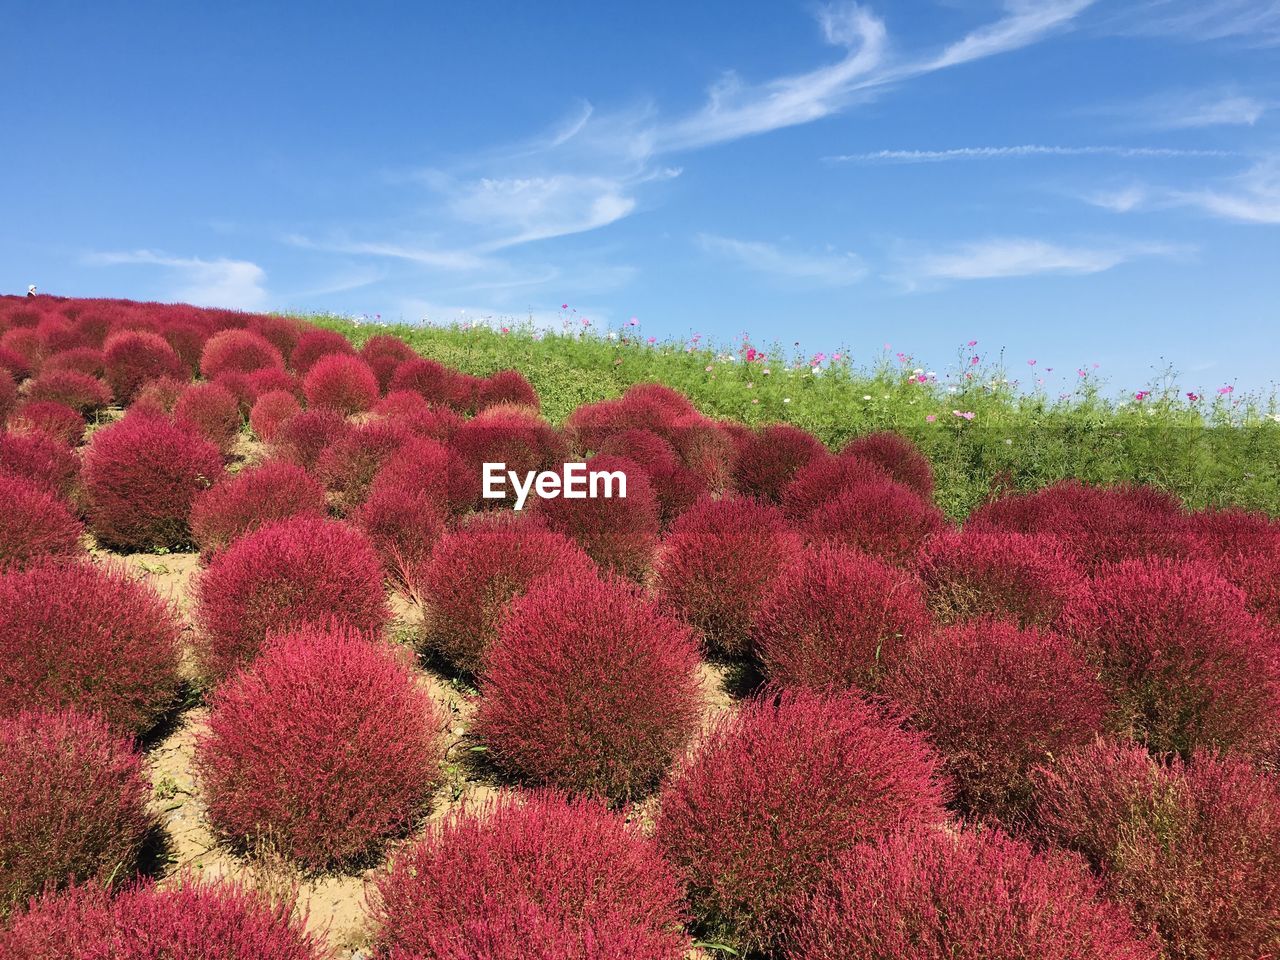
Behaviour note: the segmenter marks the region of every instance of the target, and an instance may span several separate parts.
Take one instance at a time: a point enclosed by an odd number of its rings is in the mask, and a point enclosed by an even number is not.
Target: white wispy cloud
[[[915,70],[922,73],[957,65],[1022,48],[1039,41],[1050,34],[1067,26],[1081,13],[1094,4],[1095,0],[1005,0],[1006,17],[992,24],[974,31],[959,41],[950,45],[939,55],[918,65]]]
[[[1195,90],[1174,90],[1125,102],[1092,106],[1080,112],[1086,115],[1113,118],[1127,131],[1172,131],[1197,129],[1220,126],[1254,126],[1277,105],[1273,100],[1227,85]]]
[[[1161,244],[1064,245],[1032,238],[1012,237],[988,239],[967,244],[952,250],[925,255],[908,262],[906,275],[916,281],[952,281],[1009,278],[1051,274],[1066,275],[1085,275],[1101,273],[1138,258],[1176,255],[1186,251]]]
[[[267,306],[266,273],[259,265],[248,261],[221,258],[208,260],[197,257],[177,257],[151,250],[94,253],[84,257],[87,263],[100,266],[143,265],[161,267],[177,276],[170,297],[174,300],[205,306],[241,309],[260,309]]]
[[[1273,0],[1143,0],[1121,8],[1112,25],[1120,32],[1135,35],[1168,36],[1195,42],[1231,40],[1250,46],[1272,46],[1280,44],[1280,5]]]
[[[778,278],[831,287],[852,286],[865,278],[868,271],[861,258],[851,253],[826,252],[814,254],[784,249],[769,243],[736,239],[704,233],[698,235],[698,241],[704,250],[736,262],[750,270]]]
[[[1217,218],[1243,223],[1270,225],[1280,224],[1280,157],[1270,157],[1256,163],[1242,173],[1195,188],[1161,186],[1149,184],[1134,184],[1114,192],[1104,191],[1084,194],[1082,200],[1118,213],[1176,208],[1192,208]]]
[[[883,150],[857,154],[837,155],[826,158],[829,162],[850,163],[891,163],[904,164],[975,160],[1021,159],[1039,157],[1110,157],[1130,159],[1230,158],[1239,156],[1237,152],[1209,149],[1191,149],[1112,146],[1069,146],[1025,144],[1012,146],[967,147],[937,150]]]

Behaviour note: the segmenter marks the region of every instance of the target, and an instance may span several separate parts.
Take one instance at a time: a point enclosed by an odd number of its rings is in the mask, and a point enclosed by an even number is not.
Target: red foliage
[[[231,449],[239,432],[242,422],[239,402],[234,395],[217,383],[200,383],[187,386],[175,403],[173,414],[177,423],[190,429],[225,453]]]
[[[414,358],[416,354],[406,343],[397,337],[383,334],[370,337],[360,348],[359,354],[373,370],[377,378],[380,391],[386,391],[396,368],[403,362]]]
[[[738,444],[735,462],[734,483],[740,492],[773,503],[780,502],[783,491],[790,483],[800,469],[827,454],[826,449],[818,439],[806,431],[787,424],[775,424],[751,434]]]
[[[57,371],[72,371],[97,378],[103,377],[105,369],[105,358],[101,349],[94,347],[78,347],[53,354],[46,359],[41,368],[42,376]]]
[[[624,802],[651,790],[697,729],[701,702],[696,644],[691,632],[623,581],[560,576],[546,579],[512,605],[485,660],[475,731],[489,745],[494,765],[523,781]]]
[[[1208,957],[1241,960],[1273,956],[1280,950],[1280,788],[1274,774],[1257,771],[1238,758],[1198,753],[1189,765],[1175,758],[1167,767],[1158,766],[1142,748],[1100,744],[1062,756],[1054,766],[1040,771],[1038,812],[1045,832],[1052,840],[1085,854],[1100,872],[1107,892],[1129,907],[1139,926],[1154,932],[1164,944],[1162,955],[1174,960],[1197,960]]]
[[[133,578],[123,567],[54,559],[37,563],[25,571],[0,574],[0,716],[26,707],[63,706],[99,712],[117,729],[133,732],[148,731],[171,706],[178,690],[179,626],[170,607],[146,584]]]
[[[205,960],[228,958],[239,960],[322,960],[330,956],[316,937],[305,930],[305,918],[297,916],[292,897],[275,904],[249,888],[229,881],[213,882],[184,876],[180,885],[161,890],[147,883],[129,887],[114,897],[98,886],[82,886],[41,898],[0,933],[0,954],[10,960]]]
[[[71,882],[129,876],[151,823],[145,807],[152,791],[131,742],[94,715],[36,709],[0,718],[0,833],[0,917],[49,887]]]
[[[753,620],[754,646],[765,670],[776,683],[788,686],[878,689],[884,674],[903,658],[911,644],[931,634],[932,622],[916,582],[907,574],[858,551],[836,546],[826,546],[799,553],[783,568]]]
[[[19,432],[41,431],[71,446],[79,445],[86,427],[85,419],[74,409],[62,403],[50,401],[25,401],[17,406],[7,418],[7,429]]]
[[[648,476],[659,504],[660,516],[664,524],[672,522],[708,492],[707,484],[681,463],[674,449],[668,441],[650,430],[635,428],[613,434],[600,443],[598,452],[631,460],[642,468]]]
[[[695,413],[676,418],[664,434],[675,449],[683,465],[697,477],[700,484],[715,493],[726,489],[731,485],[735,448],[730,432],[714,421]]]
[[[251,318],[246,329],[264,338],[272,343],[284,358],[290,356],[299,338],[308,328],[306,324],[292,317],[267,314],[258,314]]]
[[[248,330],[228,329],[212,335],[205,344],[200,356],[200,372],[207,381],[226,373],[248,374],[265,368],[283,368],[284,362],[279,349],[267,339]]]
[[[171,346],[158,334],[142,331],[126,331],[110,335],[104,346],[104,367],[105,377],[116,399],[123,404],[130,403],[143,385],[150,380],[166,377],[184,381],[190,378],[187,370]]]
[[[671,863],[681,872],[694,911],[709,936],[749,951],[773,948],[784,932],[794,899],[809,892],[848,848],[900,828],[943,821],[944,792],[933,756],[920,736],[903,731],[895,718],[850,695],[821,696],[804,691],[748,701],[740,712],[720,718],[699,751],[662,792],[656,837]]]
[[[388,419],[402,424],[418,435],[445,442],[450,441],[458,428],[464,422],[462,417],[447,407],[430,404],[418,393],[407,390],[389,392],[374,408],[375,413]]]
[[[303,396],[301,383],[295,375],[277,367],[268,367],[243,375],[250,402],[249,406],[268,391],[281,390],[290,394],[299,399]]]
[[[828,455],[817,457],[806,466],[799,469],[782,494],[782,506],[785,514],[797,522],[806,519],[848,487],[870,484],[881,484],[889,479],[883,468],[869,461],[854,457]]]
[[[898,566],[910,566],[923,545],[932,537],[945,529],[945,519],[937,508],[900,484],[882,481],[847,487],[814,513],[807,522],[808,533],[815,541],[837,543],[856,548]]]
[[[296,344],[290,354],[290,365],[299,376],[305,376],[316,362],[324,356],[336,354],[354,355],[356,351],[353,345],[347,339],[337,332],[321,329],[308,329],[298,337]]]
[[[347,524],[309,517],[297,517],[267,525],[238,539],[216,556],[195,585],[196,607],[194,617],[200,629],[196,651],[204,676],[217,681],[256,657],[267,634],[307,624],[338,622],[369,632],[379,631],[389,619],[378,557],[363,533]]]
[[[707,648],[724,654],[741,655],[750,652],[752,621],[780,570],[800,552],[803,543],[776,508],[745,498],[729,497],[719,500],[705,499],[678,518],[660,547],[657,563],[657,589],[664,604],[696,629]]]
[[[83,481],[87,497],[90,528],[103,545],[124,550],[174,549],[189,544],[188,514],[196,494],[212,485],[223,473],[222,459],[217,447],[184,428],[161,417],[135,413],[95,433],[83,457]]]
[[[784,956],[790,960],[1125,960],[1158,960],[1152,944],[1139,938],[1123,909],[1102,899],[1098,885],[1080,860],[1060,852],[1036,853],[1031,846],[994,831],[953,834],[933,829],[900,833],[879,844],[864,844],[848,852],[817,892],[797,909],[798,921],[790,935]]]
[[[503,799],[477,813],[461,812],[432,827],[425,838],[402,853],[389,868],[378,875],[370,902],[377,949],[394,960],[430,957],[440,960],[654,960],[683,960],[691,944],[681,929],[686,918],[675,879],[651,842],[600,804],[538,792],[521,801]]]
[[[327,513],[324,487],[299,466],[283,461],[273,460],[226,477],[209,489],[199,494],[192,505],[190,523],[193,538],[206,559],[247,533],[273,522],[299,516],[323,518]]]
[[[290,393],[284,390],[274,389],[261,394],[254,403],[249,416],[249,424],[256,438],[269,443],[275,438],[279,425],[302,410],[297,399]]]
[[[197,740],[196,761],[210,819],[217,830],[239,846],[268,841],[286,856],[311,869],[354,865],[378,851],[387,839],[405,834],[424,812],[441,777],[443,717],[404,660],[390,647],[348,627],[299,628],[269,639],[257,661],[218,687],[212,697],[207,734]]]
[[[272,454],[310,470],[314,469],[322,453],[329,447],[348,435],[354,429],[339,412],[329,409],[303,411],[277,423],[271,443]]]
[[[0,348],[20,358],[25,364],[28,371],[32,374],[38,370],[46,349],[39,335],[34,329],[16,327],[0,333]]]
[[[376,375],[368,363],[356,356],[341,354],[332,354],[319,358],[311,367],[303,380],[303,390],[310,407],[332,407],[347,415],[363,412],[371,408],[379,398],[379,387]]]
[[[34,372],[31,363],[21,354],[0,344],[0,369],[7,371],[14,380],[19,383],[31,376]]]
[[[506,404],[529,407],[536,411],[540,409],[540,402],[536,391],[530,382],[518,370],[502,370],[480,381],[476,394],[476,410],[483,410],[493,406]]]
[[[996,820],[1013,829],[1027,820],[1032,794],[1030,775],[1032,768],[1071,748],[1088,744],[1100,733],[1110,704],[1096,671],[1070,641],[1060,635],[1036,629],[1022,629],[1006,621],[974,621],[917,639],[888,675],[884,690],[909,713],[911,725],[925,734],[942,755],[957,786],[956,800],[962,812],[973,817]]]
[[[505,463],[507,471],[515,471],[522,477],[528,472],[560,469],[566,455],[566,445],[558,432],[534,413],[524,408],[514,407],[495,407],[462,424],[455,433],[451,444],[458,453],[473,477],[473,504],[479,509],[513,505],[515,494],[510,483],[505,486],[509,495],[504,499],[484,499],[482,485],[483,466],[486,462]]]
[[[389,421],[372,421],[360,425],[337,437],[317,458],[315,470],[327,489],[334,494],[334,506],[340,513],[352,512],[366,500],[374,478],[382,467],[391,460],[404,445],[414,439],[412,434],[402,425]]]
[[[26,398],[30,401],[46,401],[63,403],[82,413],[89,413],[110,405],[112,398],[110,389],[106,383],[94,376],[74,370],[45,368],[27,387]]]
[[[1051,626],[1056,624],[1067,603],[1086,589],[1086,579],[1071,555],[1052,537],[967,528],[962,531],[933,537],[924,547],[919,560],[919,573],[926,587],[930,606],[941,622],[953,622],[986,617],[1009,618],[1025,626]]]
[[[578,579],[594,577],[594,564],[573,541],[534,522],[502,515],[480,518],[441,538],[428,563],[410,585],[413,593],[421,598],[424,608],[423,648],[460,670],[475,675],[482,671],[486,656],[511,603],[543,579],[560,576]]]
[[[388,385],[388,392],[407,390],[417,393],[430,403],[448,406],[452,404],[455,373],[436,360],[416,356],[404,361],[395,368]]]
[[[6,419],[9,413],[17,403],[18,393],[16,384],[12,375],[8,370],[0,367],[0,419]]]
[[[853,439],[843,447],[839,456],[858,458],[875,464],[883,469],[897,482],[910,489],[926,500],[932,500],[935,482],[931,464],[914,443],[897,433],[886,431],[869,434]]]
[[[0,474],[0,501],[5,507],[0,513],[0,570],[24,569],[41,558],[52,556],[70,556],[81,552],[80,536],[83,531],[81,523],[75,518],[67,504],[37,484],[25,478]]]
[[[1124,561],[1094,580],[1091,591],[1069,604],[1062,617],[1064,629],[1087,644],[1117,705],[1116,723],[1156,751],[1174,751],[1186,756],[1197,747],[1233,748],[1265,755],[1280,742],[1280,651],[1275,634],[1245,609],[1244,595],[1220,576],[1212,565],[1156,559]]]
[[[1073,479],[1031,493],[1010,495],[983,505],[971,513],[967,526],[977,530],[1001,530],[1031,534],[1042,533],[1058,538],[1092,572],[1108,564],[1130,558],[1185,555],[1189,544],[1181,502],[1177,498],[1150,487],[1120,485],[1107,488],[1087,486]]]
[[[1188,526],[1190,534],[1197,545],[1197,553],[1206,553],[1217,559],[1219,572],[1244,592],[1249,609],[1275,628],[1280,629],[1280,522],[1262,512],[1248,512],[1237,509],[1208,510],[1191,516]]]
[[[178,322],[165,324],[160,333],[177,354],[189,376],[194,376],[199,370],[201,356],[208,336],[207,331],[201,326],[194,323]]]
[[[533,505],[536,513],[550,528],[574,539],[602,569],[642,582],[651,571],[660,527],[657,501],[645,472],[631,461],[604,454],[591,457],[585,464],[588,479],[593,472],[621,473],[626,478],[625,497],[618,496],[620,484],[599,483],[600,495],[572,499],[564,496],[536,500]],[[603,496],[604,490],[614,490],[613,496]]]
[[[23,477],[62,497],[69,497],[75,485],[80,466],[76,453],[63,442],[43,431],[8,431],[0,434],[0,476]]]
[[[160,415],[168,415],[172,413],[179,397],[188,385],[188,381],[182,381],[166,376],[147,381],[138,391],[129,407],[129,413],[148,413]]]

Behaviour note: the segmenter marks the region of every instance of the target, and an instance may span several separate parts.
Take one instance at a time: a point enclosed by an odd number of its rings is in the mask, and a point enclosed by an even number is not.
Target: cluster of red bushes
[[[688,931],[752,956],[829,957],[1259,958],[1280,951],[1280,522],[1238,509],[1191,512],[1150,487],[1093,488],[1074,481],[994,499],[955,526],[934,506],[931,464],[909,440],[886,432],[857,438],[837,453],[793,425],[753,429],[707,417],[675,390],[651,383],[576,409],[560,427],[541,417],[536,390],[519,372],[465,375],[379,334],[362,345],[287,318],[118,301],[0,301],[0,774],[0,911],[15,914],[0,942],[14,956],[48,955],[69,937],[117,950],[144,929],[165,956],[184,957],[202,923],[245,956],[311,957],[316,948],[290,917],[234,888],[123,886],[148,827],[134,743],[180,700],[181,629],[174,610],[123,568],[89,560],[85,532],[113,551],[199,547],[191,653],[211,710],[196,762],[211,824],[233,846],[270,846],[310,870],[357,869],[418,827],[443,777],[445,719],[386,632],[389,584],[421,610],[416,650],[479,689],[468,737],[495,780],[533,790],[439,822],[380,869],[371,906],[380,957],[677,958],[690,948]],[[569,459],[628,476],[627,498],[532,499],[524,511],[482,496],[482,464],[501,461],[517,473],[556,469]],[[763,684],[708,725],[703,655]],[[616,808],[651,799],[657,803],[652,835],[628,826]],[[261,446],[243,446],[245,422]]]

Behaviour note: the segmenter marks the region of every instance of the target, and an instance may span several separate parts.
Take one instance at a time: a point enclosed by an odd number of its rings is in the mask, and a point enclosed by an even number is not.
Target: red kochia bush
[[[536,411],[540,408],[540,402],[536,391],[530,382],[518,370],[503,370],[484,378],[479,384],[476,395],[476,405],[478,410],[483,410],[496,405],[507,404],[530,407]]]
[[[0,434],[0,475],[25,478],[60,496],[70,496],[75,485],[80,466],[76,453],[60,440],[42,431],[20,431],[8,430]]]
[[[404,834],[424,811],[441,776],[443,716],[395,649],[346,626],[301,627],[269,639],[255,663],[217,688],[212,698],[208,732],[197,741],[196,761],[211,820],[217,830],[239,846],[270,841],[283,854],[311,869],[352,865],[376,852],[387,839]]]
[[[200,383],[187,386],[176,401],[173,412],[175,421],[189,428],[224,452],[229,451],[234,443],[242,422],[239,404],[235,396],[217,383]]]
[[[129,407],[129,412],[134,413],[171,414],[179,398],[187,385],[187,381],[180,381],[171,377],[166,376],[149,380],[139,389]]]
[[[1199,563],[1155,559],[1124,561],[1093,581],[1091,590],[1068,606],[1061,618],[1065,629],[1088,646],[1117,705],[1116,723],[1156,751],[1188,754],[1197,747],[1234,748],[1265,756],[1280,740],[1280,686],[1276,672],[1280,657],[1275,633],[1247,611],[1243,594],[1220,576],[1214,567]]]
[[[302,397],[301,383],[295,375],[277,367],[268,367],[243,375],[250,401],[250,405],[265,393],[274,390],[282,390],[298,398]]]
[[[881,467],[897,482],[912,490],[924,499],[931,499],[934,492],[934,476],[930,462],[911,441],[897,433],[887,431],[869,434],[852,440],[841,450],[841,457],[853,457],[869,461]]]
[[[1098,745],[1065,756],[1041,774],[1039,814],[1048,837],[1085,854],[1100,871],[1108,893],[1129,907],[1139,927],[1155,932],[1170,960],[1198,960],[1209,957],[1240,960],[1275,956],[1280,949],[1280,790],[1274,774],[1257,771],[1238,758],[1200,753],[1188,765],[1177,759],[1161,768],[1141,748]]]
[[[24,478],[0,475],[0,504],[4,505],[0,513],[0,570],[22,569],[43,557],[72,555],[81,552],[80,538],[83,528],[66,503],[35,483]]]
[[[195,496],[216,481],[223,472],[222,458],[216,446],[167,419],[149,414],[132,414],[94,434],[83,459],[83,481],[87,497],[90,528],[104,545],[125,550],[139,550],[181,547],[189,542],[188,515]]]
[[[620,496],[621,482],[613,485],[613,496],[604,496],[608,481],[599,483],[599,495],[592,496],[593,490],[588,480],[588,496],[578,499],[560,497],[535,501],[536,514],[552,529],[574,539],[601,568],[638,581],[643,581],[651,571],[660,527],[658,505],[647,475],[632,461],[608,455],[596,455],[585,463],[587,478],[596,471],[625,476],[626,497]]]
[[[396,368],[403,362],[414,358],[416,354],[406,343],[397,337],[383,334],[370,337],[360,348],[359,354],[373,370],[377,378],[380,391],[386,391]]]
[[[974,621],[917,639],[886,680],[885,691],[908,712],[911,726],[926,734],[944,758],[955,783],[957,805],[968,816],[997,820],[1011,828],[1022,826],[1031,805],[1031,768],[1069,749],[1090,743],[1100,732],[1110,703],[1095,670],[1068,639],[1045,630],[1019,628],[1008,621]]]
[[[274,389],[261,394],[254,403],[249,414],[249,424],[254,434],[259,440],[270,443],[275,437],[280,424],[302,410],[296,398],[286,390]]]
[[[376,878],[371,903],[376,949],[397,960],[424,957],[452,960],[538,958],[561,960],[682,960],[691,946],[682,928],[686,918],[675,877],[652,843],[598,803],[538,792],[523,801],[503,798],[478,813],[457,812],[404,852]]]
[[[267,634],[303,625],[336,621],[370,633],[382,629],[389,617],[377,555],[362,532],[344,523],[308,517],[297,517],[267,525],[242,537],[216,556],[197,582],[195,619],[200,629],[196,652],[205,676],[216,681],[256,657]]]
[[[457,669],[474,675],[480,672],[509,604],[544,578],[560,576],[577,579],[593,578],[595,565],[573,541],[534,522],[495,515],[468,523],[440,540],[419,578],[409,585],[424,604],[423,648]]]
[[[929,540],[921,553],[918,569],[927,591],[930,607],[942,622],[955,622],[984,617],[1009,618],[1024,626],[1050,626],[1056,623],[1067,603],[1085,589],[1085,578],[1072,556],[1051,537],[989,530],[966,529],[961,532],[943,534]]]
[[[289,356],[296,345],[298,339],[308,328],[306,324],[292,317],[267,314],[253,315],[246,329],[270,341],[280,352],[282,356]]]
[[[848,487],[869,484],[882,484],[890,479],[886,471],[870,461],[850,456],[825,455],[814,458],[809,464],[797,470],[791,482],[783,489],[781,501],[784,513],[794,520],[802,522]]]
[[[334,354],[354,355],[356,351],[351,342],[337,332],[321,329],[308,329],[299,336],[290,356],[290,366],[299,376],[304,376],[321,357]]]
[[[190,379],[184,365],[171,346],[158,334],[142,331],[128,331],[114,334],[106,342],[104,348],[104,361],[105,377],[118,401],[127,405],[146,381],[163,377],[169,377],[183,381]]]
[[[515,494],[509,481],[505,486],[507,493],[506,499],[484,499],[482,482],[483,466],[486,462],[505,463],[507,471],[516,471],[521,478],[529,471],[559,470],[565,458],[566,445],[558,432],[534,413],[524,408],[503,406],[491,408],[458,428],[451,443],[474,476],[474,503],[477,508],[491,508],[514,504]]]
[[[278,423],[270,446],[275,455],[308,469],[314,469],[319,458],[326,449],[351,432],[353,428],[339,412],[329,409],[303,411]]]
[[[44,370],[40,376],[29,384],[25,397],[31,401],[50,401],[66,404],[81,413],[87,413],[108,406],[112,399],[110,388],[99,378],[73,370]]]
[[[907,574],[865,554],[835,545],[801,552],[785,565],[757,611],[753,625],[755,650],[769,676],[780,685],[821,689],[827,687],[877,689],[885,672],[904,657],[909,646],[931,633],[931,620],[916,582]]]
[[[1206,510],[1191,517],[1188,526],[1198,550],[1216,558],[1220,572],[1244,592],[1249,609],[1275,628],[1280,629],[1280,522],[1262,511],[1252,512],[1237,509]]]
[[[260,466],[246,469],[233,476],[229,476],[197,496],[191,509],[190,524],[193,538],[206,559],[241,536],[269,523],[297,516],[323,518],[326,514],[325,492],[321,484],[296,465],[283,461],[268,461]]]
[[[720,500],[705,499],[683,514],[674,524],[660,548],[657,564],[658,591],[663,603],[697,630],[705,645],[713,651],[737,656],[750,652],[751,622],[780,570],[801,551],[802,542],[777,509],[746,498],[728,497]]]
[[[428,403],[420,394],[409,390],[389,392],[373,409],[376,414],[406,426],[415,434],[444,442],[448,442],[464,421],[461,416],[449,408]]]
[[[651,789],[697,729],[700,701],[697,646],[690,631],[623,581],[550,577],[513,604],[486,659],[475,731],[489,744],[495,765],[525,781],[622,802]]]
[[[7,428],[19,432],[42,431],[71,446],[79,445],[85,431],[86,421],[76,410],[66,404],[50,401],[27,401],[18,405],[8,417]]]
[[[16,404],[18,396],[17,385],[11,373],[0,366],[0,419],[5,419]]]
[[[365,501],[374,478],[382,467],[391,460],[404,445],[414,439],[408,429],[392,421],[370,421],[338,436],[317,458],[315,471],[328,490],[334,494],[335,508],[342,513],[350,512]]]
[[[668,441],[650,430],[635,428],[612,434],[600,444],[598,452],[628,459],[639,465],[647,475],[658,501],[661,518],[664,524],[673,521],[708,492],[707,484],[681,463],[674,449]]]
[[[52,558],[23,571],[0,574],[0,715],[35,706],[72,706],[101,713],[115,728],[132,732],[147,731],[172,704],[178,687],[179,627],[172,612],[151,587],[132,578],[123,568]]]
[[[435,360],[416,356],[411,359],[407,359],[395,368],[388,385],[388,392],[407,390],[417,393],[430,403],[444,405],[451,405],[453,398],[453,386],[454,372]]]
[[[134,885],[113,896],[99,886],[83,886],[43,897],[0,933],[0,954],[10,960],[98,960],[212,960],[219,957],[240,960],[323,960],[331,955],[304,926],[305,918],[297,915],[292,897],[274,904],[252,889],[228,881],[212,882],[183,877],[180,885],[162,890],[148,884]]]
[[[994,831],[951,834],[935,829],[900,833],[879,844],[864,844],[846,853],[822,887],[797,910],[801,918],[790,934],[784,956],[790,960],[1125,960],[1158,960],[1154,946],[1140,939],[1122,908],[1102,899],[1098,885],[1080,860],[1062,852],[1036,853],[1031,846]]]
[[[104,374],[104,355],[101,349],[93,347],[76,347],[53,354],[46,359],[41,369],[42,376],[57,371],[69,370],[98,378]]]
[[[847,849],[900,828],[943,821],[944,792],[932,753],[918,735],[902,731],[897,720],[854,696],[794,692],[747,702],[740,712],[722,718],[697,753],[663,791],[656,836],[667,857],[681,873],[691,905],[708,935],[747,951],[775,948],[784,932],[796,898],[808,894]]]
[[[29,378],[34,372],[31,363],[21,353],[0,344],[0,369],[6,370],[17,383]]]
[[[0,916],[54,884],[129,876],[151,822],[145,809],[152,790],[143,774],[141,760],[129,740],[107,726],[98,716],[69,711],[30,710],[0,719],[0,859]]]
[[[356,356],[341,354],[331,354],[320,358],[313,364],[303,380],[303,388],[308,404],[312,407],[331,407],[347,415],[363,412],[371,408],[379,397],[379,385],[375,373],[366,362]]]
[[[284,364],[280,351],[268,339],[247,330],[229,329],[215,334],[205,343],[200,356],[200,373],[207,380],[212,380],[222,374],[231,372],[245,374],[266,368],[283,368]]]
[[[784,490],[800,469],[828,453],[820,441],[805,430],[786,424],[775,424],[748,435],[738,444],[733,481],[740,492],[771,502],[779,502]]]
[[[909,566],[924,543],[945,528],[945,519],[938,509],[896,482],[874,482],[846,488],[810,517],[807,524],[808,533],[815,541],[838,543],[857,548],[897,566]]]

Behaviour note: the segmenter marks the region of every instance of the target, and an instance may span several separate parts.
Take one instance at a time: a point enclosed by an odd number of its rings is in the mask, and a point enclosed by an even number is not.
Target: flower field
[[[635,329],[608,336],[482,328],[418,329],[122,301],[0,298],[0,958],[89,960],[673,960],[738,956],[760,960],[1255,960],[1280,956],[1280,489],[1280,426],[1267,400],[1153,389],[1111,403],[1087,383],[1058,400],[1008,379],[968,348],[955,375],[931,376],[904,356],[862,373],[840,359],[650,343]],[[482,489],[485,463],[527,474],[575,463],[626,475],[625,498],[532,497],[522,510]]]

